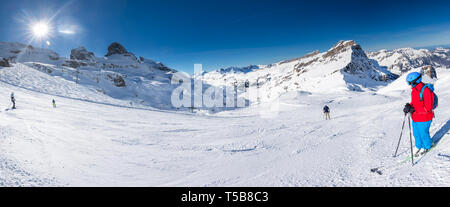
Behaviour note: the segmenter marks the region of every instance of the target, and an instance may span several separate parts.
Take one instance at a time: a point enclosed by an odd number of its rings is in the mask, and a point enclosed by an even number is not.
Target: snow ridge
[[[302,57],[263,66],[252,67],[252,65],[246,68],[253,68],[244,72],[236,72],[236,70],[220,70],[214,71],[204,74],[203,80],[212,85],[230,85],[241,86],[248,82],[250,88],[261,89],[262,95],[273,99],[284,93],[291,91],[305,91],[323,93],[334,93],[338,92],[374,90],[379,87],[384,85],[398,77],[380,66],[375,61],[368,58],[361,46],[350,40],[351,41],[340,41],[326,52],[322,53],[315,51]]]
[[[444,48],[440,47],[432,50],[424,49],[402,48],[391,51],[385,50],[381,50],[377,52],[372,52],[368,53],[369,58],[376,60],[380,65],[385,67],[393,73],[401,75],[413,69],[429,65],[435,67],[450,68],[450,48]]]

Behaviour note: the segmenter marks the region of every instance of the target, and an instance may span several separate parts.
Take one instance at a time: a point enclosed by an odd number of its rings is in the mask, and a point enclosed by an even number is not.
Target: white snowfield
[[[438,79],[435,84],[436,92],[439,96],[439,105],[431,129],[432,139],[439,144],[430,152],[419,159],[414,167],[409,160],[403,162],[410,155],[408,124],[405,128],[397,159],[392,157],[398,140],[404,115],[402,111],[404,104],[409,101],[410,93],[403,76],[388,85],[365,91],[333,90],[333,93],[319,92],[286,92],[279,99],[279,114],[271,118],[263,118],[259,115],[271,107],[263,104],[209,115],[192,114],[185,112],[163,111],[148,107],[135,108],[125,101],[114,99],[99,92],[59,77],[51,76],[18,62],[12,68],[0,68],[0,186],[450,186],[450,70],[437,68]],[[326,104],[331,107],[331,121],[325,121],[321,109]],[[14,92],[17,102],[17,110],[10,110],[10,92]],[[379,168],[381,175],[369,171],[373,168]],[[56,100],[57,109],[51,106],[52,99]]]

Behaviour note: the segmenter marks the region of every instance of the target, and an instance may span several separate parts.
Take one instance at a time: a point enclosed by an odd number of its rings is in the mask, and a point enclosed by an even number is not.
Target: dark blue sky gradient
[[[217,0],[186,0],[182,1],[154,0],[75,0],[71,1],[49,0],[3,0],[0,9],[0,41],[10,41],[28,43],[31,39],[26,34],[28,15],[38,19],[56,15],[52,21],[54,29],[49,40],[51,44],[49,48],[64,56],[69,56],[71,49],[82,45],[99,56],[106,54],[107,46],[114,41],[120,42],[130,51],[137,55],[163,62],[170,67],[192,73],[194,63],[202,63],[206,71],[231,66],[245,66],[251,64],[266,64],[301,56],[316,49],[324,51],[340,40],[354,39],[366,50],[391,49],[401,47],[419,47],[450,44],[450,1],[429,0],[425,1],[371,1],[367,0],[351,1],[319,1]],[[63,25],[74,28],[76,34],[64,34],[56,32]],[[39,46],[40,42],[35,41],[31,44]]]

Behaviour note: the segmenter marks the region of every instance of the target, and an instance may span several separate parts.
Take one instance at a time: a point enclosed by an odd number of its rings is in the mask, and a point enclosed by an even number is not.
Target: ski
[[[383,174],[383,170],[391,169],[395,167],[398,167],[410,161],[413,157],[413,156],[410,155],[401,161],[396,164],[389,166],[382,166],[370,169],[371,172],[374,173],[381,175]],[[437,144],[433,144],[431,148],[426,152],[425,153],[421,153],[417,156],[414,155],[414,157],[419,159],[415,162],[414,161],[414,165],[418,164],[421,159],[428,154],[434,149],[437,147]]]
[[[386,166],[382,166],[370,169],[371,172],[373,173],[377,173],[378,175],[382,175],[384,170],[392,169],[392,168],[401,166],[402,165],[410,161],[413,157],[414,156],[409,155],[409,156],[401,161],[396,163],[392,165]]]
[[[421,155],[417,156],[420,158],[414,163],[417,164],[418,164],[421,159],[422,159],[434,149],[437,147],[437,144],[433,144],[432,146],[427,152],[421,153]]]

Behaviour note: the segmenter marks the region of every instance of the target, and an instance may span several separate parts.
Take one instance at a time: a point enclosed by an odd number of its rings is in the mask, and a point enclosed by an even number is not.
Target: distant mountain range
[[[439,67],[450,68],[450,48],[439,47],[431,50],[423,49],[403,48],[390,51],[385,50],[381,50],[377,52],[372,52],[368,53],[369,58],[376,60],[381,66],[385,66],[392,72],[396,74],[400,75],[407,72],[412,69],[422,67],[426,65],[430,65],[435,67]]]
[[[350,91],[373,91],[387,84],[401,75],[413,69],[429,65],[436,67],[450,68],[450,49],[441,47],[430,50],[426,49],[400,48],[391,51],[383,50],[375,52],[365,52],[361,46],[354,41],[348,41],[340,41],[327,51],[323,52],[315,51],[301,57],[266,65],[252,65],[245,67],[230,67],[191,76],[195,79],[201,78],[207,84],[215,86],[233,86],[261,89],[264,98],[273,99],[288,91],[305,91],[319,93],[338,93]],[[171,76],[177,71],[153,60],[135,56],[132,52],[127,51],[120,43],[112,43],[108,48],[107,54],[99,58],[82,46],[72,50],[69,58],[62,57],[52,51],[18,43],[0,42],[0,68],[20,64],[53,76],[57,76],[84,86],[114,98],[120,99],[151,106],[156,108],[171,109],[170,100],[171,91],[177,86],[170,83]]]

